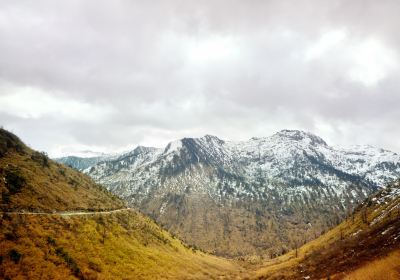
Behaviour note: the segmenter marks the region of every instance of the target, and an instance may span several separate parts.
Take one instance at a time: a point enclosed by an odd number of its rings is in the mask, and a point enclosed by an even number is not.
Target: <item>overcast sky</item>
[[[0,1],[0,125],[14,132],[35,149],[46,151],[53,157],[86,150],[110,152],[130,149],[139,144],[160,147],[175,139],[213,134],[227,140],[239,140],[270,135],[282,129],[300,129],[315,133],[332,145],[349,146],[355,144],[370,144],[400,152],[400,31],[400,0],[367,0],[251,1],[219,0],[121,1],[77,0],[49,1]]]

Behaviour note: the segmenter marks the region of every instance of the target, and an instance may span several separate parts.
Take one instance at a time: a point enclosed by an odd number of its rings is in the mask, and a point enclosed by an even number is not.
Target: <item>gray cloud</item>
[[[146,1],[30,1],[0,3],[0,112],[1,124],[17,133],[35,148],[48,151],[52,156],[84,149],[107,151],[131,148],[138,144],[163,146],[168,141],[181,137],[214,134],[227,139],[245,139],[254,136],[266,136],[285,128],[304,129],[318,134],[330,143],[339,145],[372,144],[400,151],[398,126],[400,97],[400,35],[398,31],[400,2],[396,0],[374,1],[305,1]]]

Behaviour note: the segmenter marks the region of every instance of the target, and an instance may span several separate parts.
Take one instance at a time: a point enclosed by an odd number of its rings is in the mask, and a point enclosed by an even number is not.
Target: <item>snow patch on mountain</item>
[[[304,202],[312,197],[312,193],[328,198],[334,196],[344,202],[347,198],[354,203],[360,195],[364,196],[400,176],[400,156],[392,152],[369,146],[357,146],[353,148],[343,149],[329,146],[323,139],[310,133],[293,130],[283,130],[269,137],[253,138],[247,141],[224,141],[215,136],[207,135],[200,138],[184,138],[170,143],[163,149],[140,147],[115,159],[102,162],[85,170],[93,178],[124,197],[140,201],[149,193],[165,187],[171,192],[182,193],[189,187],[192,191],[206,193],[217,201],[227,197],[235,200],[243,198],[260,199],[270,196],[284,197],[284,204],[300,199]],[[363,186],[359,190],[351,185]]]

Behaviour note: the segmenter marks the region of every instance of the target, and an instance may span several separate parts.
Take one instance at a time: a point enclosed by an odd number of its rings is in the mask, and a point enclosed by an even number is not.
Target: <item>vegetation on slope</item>
[[[140,147],[114,158],[102,161],[85,170],[94,180],[105,185],[109,190],[123,198],[134,207],[153,218],[174,234],[186,242],[204,250],[225,257],[239,257],[249,255],[277,256],[315,238],[325,231],[335,226],[366,197],[377,190],[378,186],[397,175],[400,167],[398,154],[374,149],[361,149],[351,152],[330,147],[319,137],[299,131],[283,131],[269,138],[254,138],[248,141],[238,142],[226,142],[214,136],[209,135],[199,138],[186,138],[172,142],[163,149]],[[80,167],[80,160],[71,162]]]
[[[1,218],[0,248],[1,256],[0,279],[213,279],[225,276],[229,279],[236,270],[232,263],[226,260],[206,254],[188,247],[159,228],[154,222],[133,210],[129,210],[113,214],[105,215],[59,217],[55,216],[19,216],[7,214]]]
[[[163,230],[151,220],[134,210],[128,209],[110,213],[104,210],[124,209],[125,205],[122,201],[94,183],[86,176],[72,169],[49,160],[45,154],[34,151],[25,145],[13,134],[1,129],[0,134],[0,186],[1,196],[0,227],[0,279],[204,279],[225,278],[232,279],[238,272],[238,268],[230,261],[209,255],[189,247]],[[62,215],[60,211],[71,212],[72,215]],[[89,212],[82,216],[79,211]],[[20,212],[33,212],[24,215]]]
[[[368,279],[359,276],[378,266],[381,274],[394,275],[399,272],[399,266],[393,265],[382,266],[382,264],[392,262],[393,256],[397,256],[400,249],[400,180],[393,183],[383,190],[368,199],[357,208],[353,214],[342,223],[317,239],[285,255],[267,262],[257,272],[257,279],[344,279]]]
[[[280,214],[275,211],[279,206],[276,200],[268,198],[265,202],[243,198],[229,204],[218,204],[205,195],[171,194],[167,196],[169,202],[162,202],[161,196],[155,196],[136,207],[143,210],[146,214],[152,217],[165,228],[176,235],[187,243],[214,254],[226,257],[259,256],[266,258],[274,257],[281,255],[298,246],[316,238],[324,231],[338,224],[343,218],[339,215],[334,215],[330,212],[322,212],[318,214],[308,206],[304,206],[300,203],[293,202],[286,213]],[[161,214],[159,208],[163,209]]]
[[[400,279],[400,250],[396,250],[387,256],[380,259],[369,262],[353,271],[344,277],[344,280],[372,280],[379,279],[392,280],[396,280]]]
[[[32,211],[55,211],[76,210],[81,209],[85,210],[116,209],[125,207],[125,203],[94,182],[87,176],[75,170],[50,160],[45,153],[41,153],[33,150],[28,147],[17,137],[4,129],[0,129],[0,190],[1,196],[0,205],[2,211],[18,210],[17,209]]]
[[[399,274],[398,258],[400,251],[400,181],[396,182],[364,202],[341,224],[317,239],[278,258],[271,259],[256,270],[250,264],[246,273],[238,263],[207,254],[186,245],[163,230],[149,218],[134,210],[127,209],[117,212],[106,212],[83,215],[76,213],[70,216],[55,214],[25,215],[17,212],[85,211],[119,209],[126,207],[124,203],[78,172],[49,160],[45,154],[36,152],[27,147],[15,136],[4,130],[0,130],[1,215],[0,226],[0,279],[230,279],[252,277],[262,279],[364,279],[368,276],[383,275],[388,279],[397,279]]]

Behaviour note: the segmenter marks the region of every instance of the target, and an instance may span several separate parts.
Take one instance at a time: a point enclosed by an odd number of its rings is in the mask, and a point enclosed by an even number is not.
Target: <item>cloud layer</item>
[[[280,0],[272,1],[122,1],[49,1],[13,1],[0,3],[0,118],[2,126],[17,133],[35,148],[48,151],[53,157],[85,149],[107,152],[127,149],[139,144],[161,146],[171,140],[183,137],[213,134],[226,139],[245,139],[255,136],[267,136],[278,130],[287,128],[308,130],[317,134],[333,145],[371,144],[400,152],[400,130],[397,123],[400,118],[400,35],[398,31],[400,2],[396,0],[372,1],[321,1],[317,0],[291,1]]]

